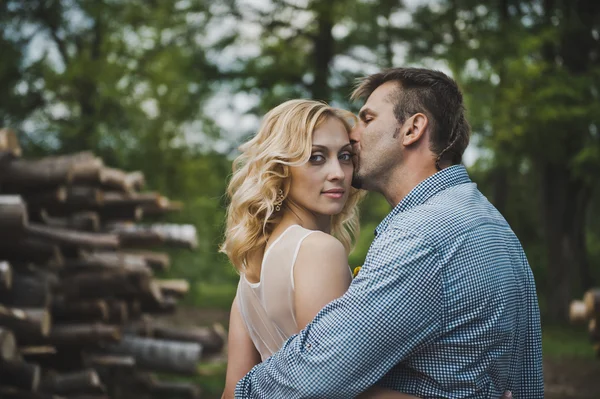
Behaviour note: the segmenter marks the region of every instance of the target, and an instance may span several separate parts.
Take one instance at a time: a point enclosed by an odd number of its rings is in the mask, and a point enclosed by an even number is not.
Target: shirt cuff
[[[250,379],[252,374],[254,370],[252,370],[241,379],[236,385],[236,387],[234,393],[234,397],[237,399],[249,399],[250,397]]]

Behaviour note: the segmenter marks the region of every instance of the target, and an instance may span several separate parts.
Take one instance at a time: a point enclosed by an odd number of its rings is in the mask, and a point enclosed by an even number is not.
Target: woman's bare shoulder
[[[317,268],[322,272],[324,267],[328,269],[332,268],[341,270],[347,272],[348,267],[346,250],[341,242],[330,234],[317,231],[307,236],[301,244],[299,249],[295,264],[296,269],[300,268],[305,271],[310,269]]]

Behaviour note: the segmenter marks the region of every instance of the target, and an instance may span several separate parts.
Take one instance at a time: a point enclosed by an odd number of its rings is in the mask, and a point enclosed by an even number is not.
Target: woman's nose
[[[328,176],[329,180],[343,180],[345,176],[345,173],[338,159],[332,162],[332,165]]]

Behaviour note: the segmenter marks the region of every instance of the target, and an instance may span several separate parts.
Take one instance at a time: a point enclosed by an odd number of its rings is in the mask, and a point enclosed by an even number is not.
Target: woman
[[[344,294],[352,280],[346,257],[358,232],[358,202],[362,194],[351,186],[353,170],[352,151],[348,136],[354,116],[349,112],[333,108],[319,102],[306,100],[292,100],[279,105],[266,115],[257,136],[240,147],[242,154],[234,161],[234,172],[228,190],[231,201],[228,212],[225,240],[222,248],[241,275],[230,318],[228,362],[224,398],[232,398],[236,383],[255,365],[275,353],[290,336],[303,329],[326,304]],[[380,389],[370,389],[364,397],[408,398],[410,396]]]

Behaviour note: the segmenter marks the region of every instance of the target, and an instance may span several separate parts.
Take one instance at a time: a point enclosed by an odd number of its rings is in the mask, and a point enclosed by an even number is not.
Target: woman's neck
[[[288,226],[296,224],[310,230],[318,230],[329,234],[331,229],[331,216],[329,215],[316,214],[305,209],[292,204],[288,204],[283,210],[283,215],[278,227],[287,228]]]

